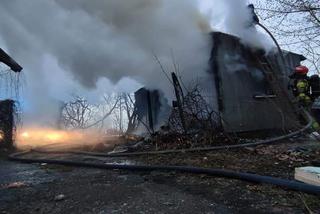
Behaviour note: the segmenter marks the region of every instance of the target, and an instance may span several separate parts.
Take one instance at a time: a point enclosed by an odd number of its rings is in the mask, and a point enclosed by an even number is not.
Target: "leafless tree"
[[[117,105],[116,110],[114,114],[114,124],[115,128],[119,130],[121,134],[122,133],[129,134],[133,132],[137,127],[138,118],[136,112],[136,108],[135,104],[134,97],[132,94],[126,93],[119,93],[118,96],[119,101]]]
[[[126,116],[128,120],[127,124],[127,128],[126,133],[128,134],[134,132],[137,127],[138,121],[138,116],[137,116],[135,103],[133,97],[133,95],[126,93],[127,94],[123,94],[124,106],[124,110],[126,114]]]
[[[289,50],[300,51],[307,57],[314,70],[319,73],[320,67],[320,0],[266,0],[266,1],[257,1],[257,12],[264,22],[277,37],[282,45],[286,46]]]
[[[188,129],[208,129],[213,130],[217,129],[218,126],[217,121],[218,121],[216,112],[209,106],[207,102],[203,97],[199,85],[197,85],[187,92],[187,93],[183,98],[183,112],[187,121],[188,127]]]
[[[79,96],[75,96],[73,101],[64,104],[61,111],[61,115],[62,119],[61,120],[65,129],[86,129],[98,126],[104,127],[104,121],[109,117],[110,117],[118,105],[120,100],[118,97],[111,95],[103,95],[103,102],[97,105],[93,105],[88,102],[85,98]]]
[[[71,101],[65,104],[62,109],[62,122],[64,126],[64,127],[74,129],[84,129],[92,118],[93,117],[93,113],[92,106],[83,98],[79,96],[75,96],[73,101]]]
[[[188,90],[186,94],[183,98],[183,103],[182,101],[183,109],[183,114],[186,124],[187,134],[184,142],[191,144],[193,146],[203,144],[210,144],[217,141],[216,140],[218,136],[219,138],[222,133],[220,127],[220,120],[219,116],[210,106],[204,98],[202,94],[200,86],[197,84],[191,88],[193,89]],[[179,133],[183,133],[184,129],[181,122],[181,117],[179,114],[179,109],[174,108],[169,119],[169,126],[172,132]]]
[[[102,128],[104,124],[104,121],[112,115],[116,109],[120,101],[119,97],[112,94],[113,95],[105,95],[103,96],[103,100],[104,102],[96,107],[96,113],[95,120],[86,126],[85,128],[89,128],[94,127],[100,124]]]

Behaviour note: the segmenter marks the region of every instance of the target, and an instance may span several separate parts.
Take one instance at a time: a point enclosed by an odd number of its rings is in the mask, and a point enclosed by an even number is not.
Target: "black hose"
[[[110,164],[92,163],[77,161],[60,160],[46,159],[22,158],[21,156],[29,153],[31,151],[22,152],[13,154],[9,156],[9,159],[13,161],[17,161],[25,163],[43,163],[76,167],[94,168],[112,170],[117,169],[121,170],[138,171],[150,172],[153,171],[173,171],[182,173],[203,174],[213,176],[222,177],[241,180],[250,182],[270,184],[290,190],[298,191],[316,195],[320,195],[320,187],[312,185],[302,183],[295,181],[289,180],[266,176],[259,175],[248,173],[244,173],[221,169],[212,169],[196,167],[182,166],[166,166],[156,165],[152,166],[144,165],[128,165]]]
[[[45,159],[23,158],[20,156],[30,153],[30,151],[26,151],[9,155],[9,159],[13,161],[17,161],[25,163],[43,163],[60,165],[77,167],[81,167],[105,169],[117,169],[135,171],[174,171],[183,173],[204,174],[221,177],[243,180],[249,182],[270,184],[291,190],[299,191],[311,194],[320,195],[320,187],[289,180],[247,173],[236,172],[228,170],[218,169],[210,169],[194,167],[180,166],[158,166],[136,165],[127,165],[107,164],[91,163],[75,161],[59,160]],[[110,157],[123,156],[144,155],[149,154],[164,154],[181,152],[202,151],[209,151],[223,149],[230,149],[253,146],[268,144],[294,136],[304,132],[312,125],[312,118],[308,112],[304,112],[309,122],[304,128],[286,135],[281,136],[257,142],[238,145],[204,148],[181,150],[173,150],[150,152],[144,152],[117,154],[109,155],[101,153],[75,152],[69,152],[69,153],[90,155],[97,156],[106,156]]]
[[[286,61],[282,50],[279,44],[276,39],[273,35],[268,29],[268,28],[263,25],[260,23],[258,23],[258,27],[259,26],[267,32],[269,36],[270,36],[277,47],[279,53],[282,61],[283,61],[283,64],[285,68],[290,67],[288,66],[287,65],[287,61]]]

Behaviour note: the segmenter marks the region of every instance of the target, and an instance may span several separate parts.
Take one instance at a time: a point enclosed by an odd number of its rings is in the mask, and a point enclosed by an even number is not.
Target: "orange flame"
[[[68,146],[93,145],[103,141],[104,137],[100,134],[92,132],[78,131],[67,131],[51,129],[41,128],[33,128],[29,129],[18,131],[17,137],[16,144],[18,148],[30,148],[46,146],[52,145],[68,147]]]
[[[1,129],[0,131],[0,141],[4,140],[5,135],[3,131]]]

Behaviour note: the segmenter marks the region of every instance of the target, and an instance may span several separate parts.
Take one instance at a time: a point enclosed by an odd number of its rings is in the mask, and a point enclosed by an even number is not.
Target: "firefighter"
[[[311,106],[312,102],[310,95],[310,87],[309,78],[307,75],[309,71],[309,69],[305,66],[299,66],[295,68],[295,72],[290,76],[290,79],[294,80],[293,84],[294,85],[290,87],[293,89],[293,93],[297,99],[300,104],[304,107],[308,108]]]
[[[294,96],[297,97],[298,102],[311,113],[313,117],[313,121],[312,126],[313,130],[318,132],[320,131],[320,127],[319,123],[320,121],[320,117],[319,119],[320,113],[319,108],[317,108],[317,102],[314,102],[316,98],[314,96],[316,95],[317,89],[315,82],[315,77],[312,78],[312,79],[307,76],[309,69],[305,66],[299,66],[295,68],[295,72],[290,76],[290,79],[293,80],[293,84],[291,87],[293,91]],[[313,87],[314,93],[314,94],[311,93],[312,89]]]

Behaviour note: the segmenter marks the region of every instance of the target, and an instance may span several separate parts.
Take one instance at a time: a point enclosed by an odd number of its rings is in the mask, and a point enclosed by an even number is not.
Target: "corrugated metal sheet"
[[[148,90],[144,88],[142,88],[135,92],[135,99],[136,111],[138,118],[139,123],[145,123],[142,125],[148,125],[148,127],[152,130],[156,127],[160,119],[159,117],[161,112],[161,107],[162,107],[160,94],[158,90]]]
[[[274,129],[291,129],[298,126],[298,120],[287,98],[279,96],[275,98],[259,99],[255,99],[256,95],[264,96],[273,94],[272,89],[264,72],[262,64],[258,59],[265,59],[263,51],[253,50],[241,43],[237,37],[217,32],[212,34],[214,42],[214,46],[212,50],[212,55],[210,60],[212,71],[215,76],[215,82],[218,93],[219,101],[219,110],[223,120],[222,123],[225,130],[231,132],[243,132],[259,130]],[[277,55],[268,57],[268,61],[271,62],[274,71],[284,78],[278,82],[284,86],[289,69],[286,70],[287,73],[281,73],[280,57]],[[297,54],[286,53],[286,59],[288,59],[288,64],[293,67],[300,63],[301,59]]]

